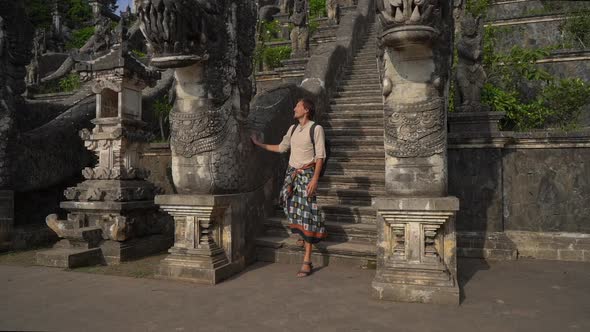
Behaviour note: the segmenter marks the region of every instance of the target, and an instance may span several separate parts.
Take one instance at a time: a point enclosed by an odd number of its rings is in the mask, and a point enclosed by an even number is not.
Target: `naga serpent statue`
[[[444,196],[447,190],[446,167],[446,106],[445,101],[448,96],[452,49],[452,8],[450,0],[377,0],[379,22],[378,26],[381,31],[379,40],[380,52],[379,56],[381,72],[384,103],[386,165],[386,189],[389,194],[405,196]]]
[[[141,21],[140,27],[148,42],[148,48],[153,55],[151,65],[160,68],[175,68],[176,97],[170,117],[171,126],[172,174],[174,184],[179,194],[224,194],[253,190],[252,174],[257,172],[251,167],[252,149],[247,128],[249,106],[253,92],[252,76],[253,72],[252,59],[255,46],[256,7],[255,1],[233,0],[142,0],[137,2],[137,12]]]

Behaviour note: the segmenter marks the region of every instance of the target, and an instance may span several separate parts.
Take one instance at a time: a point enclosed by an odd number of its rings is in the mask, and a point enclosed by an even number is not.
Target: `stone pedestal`
[[[459,110],[458,112],[449,113],[449,131],[453,133],[462,132],[480,133],[484,134],[495,133],[499,131],[499,123],[504,117],[506,113],[500,112],[491,112],[487,111],[473,112],[463,112]]]
[[[377,299],[404,302],[416,302],[442,304],[459,304],[459,289],[457,280],[456,247],[456,239],[454,217],[459,208],[459,200],[454,197],[441,197],[439,198],[381,198],[376,200],[375,207],[378,212],[377,226],[378,230],[377,257],[377,269],[375,278],[372,284],[372,296]]]
[[[238,194],[234,195],[166,195],[156,196],[156,202],[162,210],[167,212],[174,217],[175,225],[175,244],[169,251],[170,255],[161,262],[159,276],[163,278],[189,281],[199,283],[216,284],[245,268],[249,256],[253,256],[254,252],[247,241],[247,221],[251,214],[249,210],[257,207],[250,200],[253,194]]]
[[[104,264],[112,265],[157,253],[165,250],[172,245],[172,238],[166,230],[168,221],[165,216],[160,215],[152,201],[118,202],[91,202],[68,201],[60,203],[60,207],[69,211],[67,220],[58,220],[57,215],[49,215],[46,220],[47,225],[62,238],[52,249],[37,253],[36,260],[39,265],[68,268]]]
[[[11,248],[11,238],[14,225],[14,195],[13,191],[7,190],[0,190],[0,250],[7,249]]]

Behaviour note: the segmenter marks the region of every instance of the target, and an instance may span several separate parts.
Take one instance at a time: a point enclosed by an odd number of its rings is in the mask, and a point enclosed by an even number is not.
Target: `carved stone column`
[[[217,1],[162,1],[142,0],[137,2],[137,10],[141,23],[141,29],[153,54],[151,65],[161,68],[174,68],[176,81],[174,106],[170,115],[171,129],[172,176],[177,194],[156,196],[156,201],[162,210],[173,216],[175,221],[175,243],[168,257],[160,263],[160,277],[214,284],[245,267],[248,259],[254,256],[254,242],[247,239],[247,225],[251,218],[263,215],[260,201],[252,202],[259,196],[261,183],[251,181],[260,170],[252,168],[247,161],[255,154],[246,125],[252,93],[252,57],[255,44],[256,7],[254,1],[221,0]]]
[[[376,200],[375,205],[378,211],[378,247],[377,272],[373,284],[373,294],[376,298],[396,301],[442,303],[458,303],[459,297],[456,269],[456,252],[454,216],[459,207],[458,200],[453,197],[447,197],[447,129],[446,115],[451,64],[453,24],[451,0],[377,0],[381,32],[379,40],[384,109],[386,166],[386,190],[389,197]]]

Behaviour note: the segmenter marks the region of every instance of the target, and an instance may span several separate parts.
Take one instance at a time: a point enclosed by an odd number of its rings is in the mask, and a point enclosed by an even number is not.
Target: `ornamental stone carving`
[[[293,13],[290,18],[290,21],[294,26],[290,34],[292,47],[291,58],[298,58],[307,57],[309,54],[309,42],[308,15],[309,9],[308,0],[295,0],[294,5]]]
[[[482,16],[475,18],[469,13],[465,13],[461,22],[461,36],[458,45],[458,60],[456,77],[457,95],[457,111],[481,111],[481,92],[487,78],[482,62],[483,58],[483,35],[484,29]]]
[[[142,0],[137,2],[137,11],[141,23],[140,28],[147,39],[150,51],[153,55],[151,65],[161,68],[175,68],[176,96],[171,114],[171,140],[173,181],[180,194],[217,194],[252,190],[254,185],[244,177],[247,160],[244,156],[253,150],[248,138],[247,119],[253,90],[252,75],[253,71],[252,58],[255,45],[256,5],[254,1],[220,0],[188,0],[184,1],[166,0]],[[232,165],[235,167],[217,167],[217,165]]]

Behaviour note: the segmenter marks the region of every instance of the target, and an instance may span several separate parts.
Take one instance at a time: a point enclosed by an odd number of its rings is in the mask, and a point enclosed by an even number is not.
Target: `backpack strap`
[[[298,124],[294,124],[296,125],[293,125],[290,136],[291,138],[293,135],[295,130],[298,126]]]
[[[314,159],[316,154],[315,144],[315,140],[314,136],[315,132],[315,129],[317,125],[317,123],[315,123],[311,126],[310,131],[310,135],[311,141],[314,151]]]

